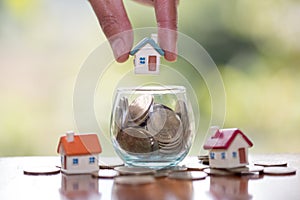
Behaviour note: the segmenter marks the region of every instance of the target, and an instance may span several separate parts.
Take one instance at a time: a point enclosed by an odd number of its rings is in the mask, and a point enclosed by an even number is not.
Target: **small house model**
[[[63,173],[70,174],[78,174],[89,173],[94,172],[99,170],[98,159],[99,154],[102,152],[102,149],[96,134],[86,134],[76,135],[71,131],[66,133],[66,136],[61,136],[58,146],[57,151],[61,156],[61,169]]]
[[[150,39],[149,37],[145,38],[138,43],[130,52],[130,55],[134,56],[134,67],[135,65],[134,72],[137,74],[159,74],[160,58],[162,56],[164,56],[164,51],[158,46],[157,41],[157,34],[152,34]]]
[[[231,129],[217,129],[214,135],[209,138],[204,145],[204,149],[209,150],[209,163],[210,167],[215,168],[232,168],[246,166],[248,163],[248,148],[254,145],[252,143],[248,138],[243,132],[236,128]]]

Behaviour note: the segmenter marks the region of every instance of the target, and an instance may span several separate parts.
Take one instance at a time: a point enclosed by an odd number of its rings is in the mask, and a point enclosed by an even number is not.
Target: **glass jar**
[[[194,117],[186,96],[186,89],[182,86],[146,86],[137,88],[118,88],[115,97],[110,124],[111,130],[111,138],[115,151],[125,163],[126,165],[148,167],[157,169],[174,166],[184,159],[191,147],[194,137],[195,132]]]

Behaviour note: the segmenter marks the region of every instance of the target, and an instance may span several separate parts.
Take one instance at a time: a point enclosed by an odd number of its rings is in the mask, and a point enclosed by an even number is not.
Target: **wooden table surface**
[[[250,176],[229,176],[231,177],[210,176],[203,180],[191,181],[182,181],[165,178],[156,179],[155,183],[145,185],[131,186],[115,184],[113,179],[95,179],[88,175],[79,175],[67,176],[63,174],[50,175],[46,176],[31,176],[23,174],[23,168],[27,166],[44,165],[59,165],[59,157],[16,157],[0,158],[0,200],[21,199],[28,199],[32,200],[49,199],[53,200],[60,199],[94,199],[100,199],[104,200],[109,199],[132,200],[137,199],[141,200],[150,199],[168,199],[172,200],[179,199],[216,199],[220,200],[231,199],[272,199],[279,200],[283,199],[296,200],[300,199],[300,154],[272,154],[270,155],[251,155],[250,162],[257,160],[282,160],[288,162],[288,166],[297,168],[297,172],[295,175],[281,176],[260,175]],[[195,157],[187,157],[188,162],[197,161]],[[99,158],[104,162],[109,158]],[[73,188],[65,186],[69,184],[73,184]]]

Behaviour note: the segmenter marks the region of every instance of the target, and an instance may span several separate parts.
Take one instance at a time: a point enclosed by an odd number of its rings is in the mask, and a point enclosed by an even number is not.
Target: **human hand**
[[[133,36],[132,27],[124,7],[122,0],[89,0],[92,7],[99,21],[101,27],[104,33],[108,39],[112,48],[115,57],[118,62],[124,62],[128,59],[130,50],[132,49],[133,43]],[[158,28],[158,39],[160,47],[165,51],[165,59],[169,61],[175,61],[177,57],[177,8],[178,0],[134,0],[134,1],[148,5],[154,6]]]

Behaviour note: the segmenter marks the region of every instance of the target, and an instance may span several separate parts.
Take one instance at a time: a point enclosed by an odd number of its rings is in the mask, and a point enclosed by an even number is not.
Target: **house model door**
[[[246,152],[245,148],[240,148],[238,149],[239,155],[240,163],[247,163],[246,158]]]
[[[156,71],[157,57],[158,56],[149,56],[148,59],[148,70],[151,71]]]

